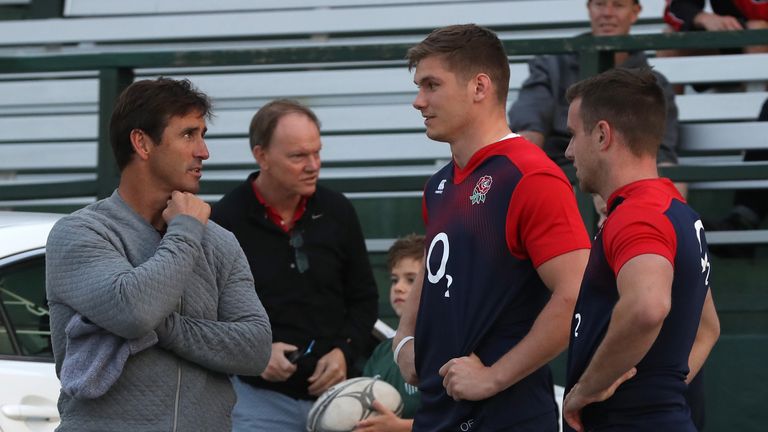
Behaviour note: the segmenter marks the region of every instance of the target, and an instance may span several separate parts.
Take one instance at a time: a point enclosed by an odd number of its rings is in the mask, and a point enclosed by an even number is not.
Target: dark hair
[[[132,83],[119,96],[112,114],[110,122],[110,140],[118,167],[122,171],[128,164],[134,151],[130,138],[131,132],[135,129],[140,129],[150,137],[157,145],[161,142],[163,133],[171,117],[178,116],[183,116],[196,111],[209,120],[213,114],[210,100],[207,95],[195,88],[188,79],[176,80],[164,77],[153,80],[143,80]]]
[[[614,68],[595,76],[576,83],[567,90],[566,97],[569,103],[576,99],[581,99],[581,117],[583,126],[586,131],[591,131],[600,120],[605,120],[622,135],[632,153],[639,156],[645,154],[656,155],[664,134],[666,119],[666,100],[654,74],[649,66],[635,69],[621,68]]]
[[[306,106],[296,101],[287,99],[278,99],[268,103],[259,109],[253,117],[250,124],[249,133],[250,148],[253,149],[256,145],[266,148],[269,146],[272,136],[276,128],[279,119],[288,114],[294,113],[303,114],[316,124],[317,128],[320,129],[320,123],[314,112]]]
[[[437,55],[445,59],[450,70],[465,79],[470,79],[475,73],[487,73],[496,88],[497,98],[500,103],[505,104],[509,90],[509,81],[510,75],[509,60],[501,42],[495,33],[488,29],[474,24],[448,26],[434,30],[421,42],[408,50],[406,56],[408,63],[409,70],[413,69],[424,58]]]
[[[396,264],[401,260],[405,258],[411,258],[415,260],[420,261],[424,259],[424,243],[425,239],[424,235],[410,234],[396,240],[390,248],[389,248],[387,256],[387,268],[391,271]]]

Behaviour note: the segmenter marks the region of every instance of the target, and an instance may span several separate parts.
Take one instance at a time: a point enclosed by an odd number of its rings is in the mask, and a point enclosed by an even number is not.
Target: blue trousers
[[[307,415],[313,404],[313,401],[298,400],[273,391],[255,387],[244,382],[235,376],[231,380],[237,396],[237,401],[232,412],[232,432],[252,432],[269,431],[292,432],[306,432]]]

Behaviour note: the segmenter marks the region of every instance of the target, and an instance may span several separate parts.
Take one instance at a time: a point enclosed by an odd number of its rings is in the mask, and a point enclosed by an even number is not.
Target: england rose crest
[[[486,195],[490,189],[493,181],[491,176],[485,175],[479,179],[477,183],[474,188],[473,193],[470,197],[470,200],[472,205],[480,203],[484,203]]]

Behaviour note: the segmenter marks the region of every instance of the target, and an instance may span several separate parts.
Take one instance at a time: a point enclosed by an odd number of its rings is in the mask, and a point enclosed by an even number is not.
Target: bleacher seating
[[[220,2],[153,1],[109,2],[68,0],[65,6],[65,18],[57,19],[16,21],[0,24],[0,46],[32,49],[43,47],[43,51],[75,49],[98,49],[102,51],[116,49],[133,44],[186,43],[242,40],[248,43],[266,43],[277,38],[295,39],[288,43],[300,43],[302,38],[311,40],[378,35],[393,35],[398,38],[407,35],[423,36],[426,31],[448,24],[472,22],[498,29],[506,37],[523,36],[558,37],[571,36],[588,28],[588,22],[583,3],[566,0],[449,1],[373,0],[358,2],[339,0],[239,2],[235,0]],[[644,0],[643,20],[653,22],[653,32],[658,30],[663,0]],[[643,31],[642,23],[636,31]],[[161,13],[151,13],[158,8]]]
[[[421,118],[409,105],[416,91],[407,69],[401,65],[396,67],[311,71],[265,72],[189,75],[196,84],[215,99],[216,117],[210,126],[209,141],[211,152],[206,178],[236,178],[252,165],[245,138],[250,117],[262,103],[276,97],[289,97],[299,99],[315,108],[323,124],[324,142],[323,158],[328,168],[322,173],[325,179],[348,179],[350,191],[359,191],[366,186],[354,188],[354,178],[388,177],[409,175],[424,178],[434,171],[437,163],[450,157],[447,145],[428,140],[424,135]],[[41,177],[41,172],[56,172],[68,178],[90,178],[96,163],[98,81],[94,78],[77,78],[0,82],[0,91],[7,95],[1,102],[0,111],[9,114],[0,118],[0,171],[16,173],[17,179]],[[681,148],[699,164],[702,154],[731,150],[730,162],[734,159],[733,149],[766,148],[762,133],[768,125],[754,122],[739,123],[754,119],[762,102],[768,95],[760,92],[726,94],[692,94],[678,97],[682,123]],[[514,100],[516,92],[528,72],[524,63],[513,63],[510,100]],[[666,59],[655,59],[654,63],[663,71]],[[751,181],[746,186],[756,186],[767,182]],[[704,183],[705,187],[719,187],[721,183]],[[672,75],[676,83],[685,78]],[[713,163],[723,161],[720,155]],[[734,109],[722,109],[734,105]]]
[[[582,33],[588,27],[584,5],[570,0],[454,1],[409,1],[371,0],[360,2],[341,0],[314,0],[310,2],[224,2],[214,7],[206,2],[161,1],[109,2],[70,0],[65,3],[64,18],[0,23],[0,49],[23,55],[45,53],[108,52],[143,49],[150,51],[187,44],[208,47],[211,41],[223,46],[270,46],[346,44],[416,40],[433,27],[461,21],[471,21],[497,28],[504,39],[536,35],[545,27],[551,36]],[[420,117],[409,105],[416,91],[403,62],[387,61],[330,69],[327,64],[298,66],[273,64],[268,67],[191,68],[137,71],[137,79],[162,73],[189,77],[214,99],[217,115],[209,130],[210,157],[206,178],[235,179],[252,165],[245,141],[249,118],[262,103],[276,97],[295,97],[316,109],[323,124],[325,177],[349,192],[367,191],[407,193],[418,192],[418,183],[449,157],[447,146],[426,139]],[[98,76],[93,72],[64,72],[61,76],[13,76],[0,82],[0,153],[0,172],[16,181],[38,181],[50,173],[69,179],[93,179],[98,131]],[[766,92],[733,94],[692,94],[679,97],[682,147],[698,164],[701,152],[759,148],[761,124],[751,124],[749,129],[726,123],[753,120]],[[727,68],[738,73],[724,75],[716,57],[652,59],[654,65],[676,83],[693,83],[723,79],[758,80],[765,76],[764,56],[730,56]],[[510,103],[527,74],[526,56],[513,56]],[[658,29],[662,1],[644,1],[643,21]],[[369,179],[406,177],[415,178],[404,192],[402,182],[393,192]],[[708,132],[713,128],[735,132],[736,147]]]
[[[68,211],[95,199],[92,192],[55,201],[44,197],[46,190],[35,191],[36,199],[5,198],[3,186],[39,182],[52,190],[51,180],[95,180],[99,118],[99,68],[126,61],[122,54],[201,50],[360,47],[350,58],[247,64],[166,65],[136,70],[136,79],[161,74],[189,78],[213,97],[216,116],[208,128],[211,157],[204,173],[205,198],[213,200],[223,192],[225,183],[207,184],[211,179],[241,181],[253,166],[245,137],[251,115],[265,102],[276,97],[294,97],[315,108],[323,124],[323,168],[321,180],[347,193],[358,209],[379,278],[383,268],[383,254],[394,236],[420,230],[420,184],[450,156],[447,144],[431,142],[424,135],[420,116],[410,105],[416,89],[400,56],[382,61],[354,57],[383,45],[416,42],[434,27],[470,21],[496,29],[504,40],[572,37],[589,29],[584,2],[572,0],[263,0],[257,1],[229,0],[133,0],[129,2],[94,0],[66,0],[62,18],[0,22],[0,207]],[[743,149],[768,148],[768,123],[754,123],[759,107],[768,95],[761,89],[744,93],[685,94],[676,99],[680,109],[682,165],[710,168],[713,179],[720,175],[722,163],[738,164]],[[729,363],[732,349],[746,353],[735,373],[762,371],[755,359],[765,355],[765,280],[744,279],[755,267],[741,261],[716,271],[713,277],[724,330],[738,328],[739,334],[723,341],[715,360],[721,364]],[[651,63],[675,83],[742,81],[761,82],[768,78],[768,57],[732,55],[725,63],[721,57],[652,58]],[[90,69],[74,66],[53,71],[16,69],[8,59],[45,59],[79,54],[112,56]],[[747,404],[751,414],[766,415],[736,395],[728,393],[716,401],[714,420],[738,428],[747,421],[737,415]],[[658,33],[664,0],[642,0],[644,11],[634,33]],[[768,176],[746,181],[696,181],[693,190],[766,186]],[[767,242],[766,231],[742,233],[707,233],[711,242]],[[526,55],[511,56],[512,75],[510,104],[527,74]],[[707,378],[717,385],[733,381],[717,366]],[[386,289],[386,277],[378,279],[383,293]],[[765,395],[764,389],[751,394]]]

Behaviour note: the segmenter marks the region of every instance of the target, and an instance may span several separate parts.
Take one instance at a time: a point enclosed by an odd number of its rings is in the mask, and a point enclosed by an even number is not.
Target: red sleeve
[[[428,224],[428,210],[427,208],[425,194],[423,194],[422,197],[422,216],[425,228]]]
[[[676,234],[672,225],[668,218],[657,212],[637,207],[630,207],[626,208],[618,208],[614,214],[605,222],[603,233],[603,245],[607,262],[617,276],[623,265],[634,257],[645,254],[652,254],[659,255],[665,258],[674,266],[674,259],[676,252]]]
[[[525,175],[520,181],[513,193],[507,213],[506,228],[506,239],[510,252],[515,256],[522,259],[530,259],[536,268],[550,259],[571,251],[590,248],[590,241],[577,207],[573,189],[565,177],[543,171]]]

